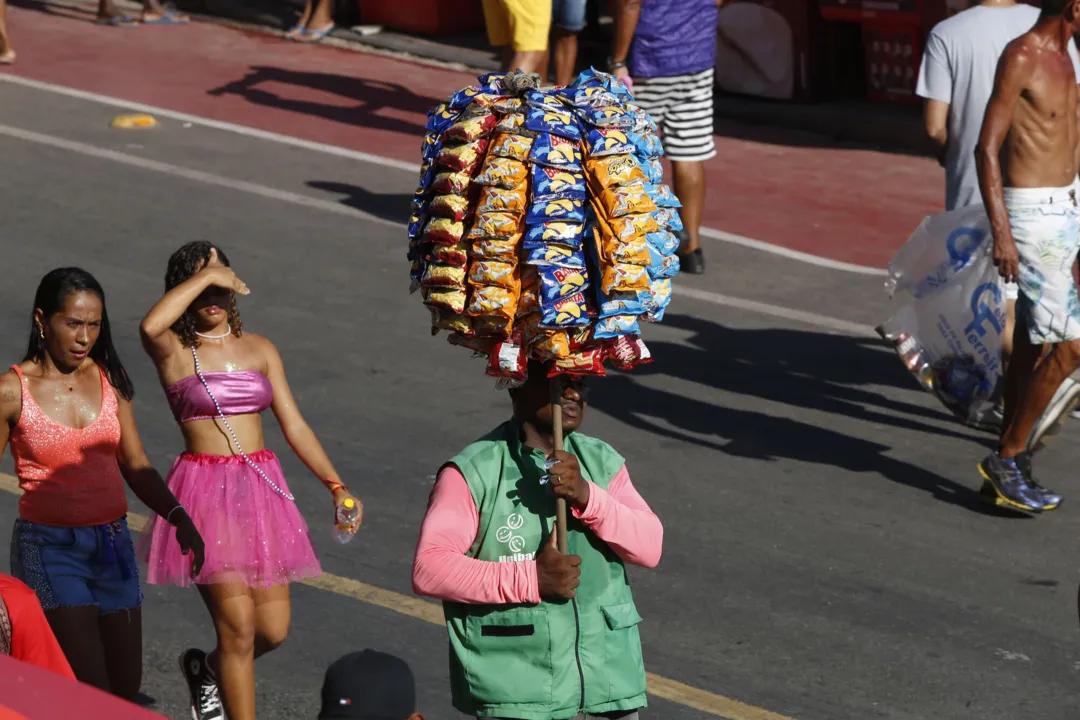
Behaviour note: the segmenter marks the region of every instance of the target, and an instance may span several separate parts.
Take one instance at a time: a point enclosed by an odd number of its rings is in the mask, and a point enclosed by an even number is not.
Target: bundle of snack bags
[[[628,89],[608,74],[586,70],[571,86],[539,89],[539,76],[519,73],[485,75],[431,111],[422,148],[423,163],[408,230],[412,285],[431,312],[433,334],[447,330],[451,343],[470,348],[488,359],[488,374],[513,382],[524,380],[528,357],[553,362],[552,374],[604,375],[606,361],[624,370],[652,359],[640,337],[641,323],[660,321],[671,298],[671,279],[678,271],[679,201],[663,182],[662,149],[653,120],[635,104]]]

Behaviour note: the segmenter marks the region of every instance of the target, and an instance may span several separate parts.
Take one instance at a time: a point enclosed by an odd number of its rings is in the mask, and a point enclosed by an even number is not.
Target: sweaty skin
[[[1077,178],[1077,96],[1076,75],[1067,50],[1073,26],[1055,17],[1043,21],[1008,45],[999,63],[994,90],[988,105],[976,153],[979,183],[994,235],[994,258],[1004,279],[1016,283],[1019,273],[1019,259],[1005,206],[1003,187],[1028,188],[1057,188],[1070,186]]]

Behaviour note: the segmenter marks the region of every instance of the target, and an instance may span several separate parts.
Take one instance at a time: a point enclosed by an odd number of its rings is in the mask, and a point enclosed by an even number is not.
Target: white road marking
[[[76,141],[0,124],[0,135],[180,178],[242,192],[273,200],[295,204],[324,212],[352,217],[400,228],[403,223],[378,217],[340,203],[308,196],[133,155]],[[675,298],[683,296],[718,305],[757,313],[781,319],[803,323],[833,331],[865,337],[877,337],[870,327],[844,320],[679,285],[675,291]]]
[[[310,141],[286,135],[174,111],[168,109],[44,82],[0,72],[0,81],[41,91],[137,112],[151,114],[194,125],[210,128],[344,158],[405,171],[415,174],[419,172],[419,164],[406,162],[332,145]],[[883,276],[887,274],[885,269],[843,262],[798,251],[712,228],[702,228],[701,235],[712,239],[773,254],[809,264],[836,270],[866,275]]]

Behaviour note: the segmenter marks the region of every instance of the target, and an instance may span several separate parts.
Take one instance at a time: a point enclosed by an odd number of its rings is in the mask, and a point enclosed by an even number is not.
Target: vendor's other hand
[[[628,90],[633,91],[633,82],[627,67],[621,67],[614,70],[613,74],[615,78],[624,84]]]
[[[1014,239],[1010,235],[999,239],[995,238],[993,249],[993,260],[999,271],[1001,277],[1007,282],[1017,283],[1019,274],[1019,258]]]
[[[580,585],[580,571],[581,557],[574,555],[563,555],[557,548],[554,527],[549,537],[536,559],[538,586],[539,593],[542,598],[572,599],[576,596],[575,589]]]
[[[590,496],[590,490],[588,482],[581,476],[579,462],[575,455],[564,451],[556,451],[551,454],[550,459],[555,461],[550,470],[551,477],[550,484],[556,497],[564,499],[580,512],[584,511],[588,504]]]

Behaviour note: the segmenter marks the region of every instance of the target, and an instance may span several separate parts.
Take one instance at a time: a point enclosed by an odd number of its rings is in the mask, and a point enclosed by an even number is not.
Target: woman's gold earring
[[[39,334],[42,340],[45,340],[43,329],[39,325]]]

